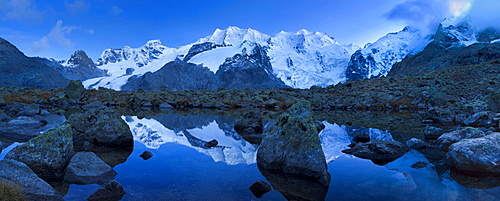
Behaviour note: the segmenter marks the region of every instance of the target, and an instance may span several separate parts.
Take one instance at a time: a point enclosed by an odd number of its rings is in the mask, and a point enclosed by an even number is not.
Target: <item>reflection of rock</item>
[[[310,179],[318,181],[325,186],[329,186],[330,176],[328,172],[324,153],[322,149],[320,140],[316,126],[316,122],[312,118],[310,111],[310,104],[306,102],[299,102],[288,109],[288,111],[281,116],[277,122],[277,127],[269,132],[268,136],[265,137],[257,153],[257,161],[258,165],[265,169],[281,171],[286,174],[295,174],[303,176]]]
[[[447,133],[442,134],[438,139],[437,141],[440,147],[447,151],[448,147],[454,143],[459,142],[460,140],[472,138],[484,137],[486,133],[476,128],[468,127],[466,128],[465,128]]]
[[[483,137],[472,139],[466,139],[455,143],[450,146],[445,160],[447,164],[457,171],[475,175],[489,175],[494,174],[500,176],[500,133],[494,133]]]
[[[121,184],[114,180],[113,180],[109,182],[108,182],[102,186],[96,191],[87,198],[88,201],[117,201],[122,199],[122,198],[126,193],[123,188]]]
[[[68,122],[72,125],[74,139],[75,149],[79,151],[82,150],[83,146],[86,141],[96,145],[102,145],[120,147],[133,147],[133,138],[128,126],[120,117],[117,112],[107,107],[101,107],[92,109],[84,113],[77,113],[72,115],[68,118]]]
[[[30,167],[37,175],[46,180],[54,180],[62,177],[64,169],[66,168],[70,159],[74,154],[71,126],[67,124],[65,124],[56,128],[34,138],[22,145],[17,146],[7,154],[5,158],[19,161],[24,163]]]
[[[94,153],[102,160],[107,164],[112,167],[114,167],[125,162],[131,154],[133,150],[133,147],[110,147],[103,145],[95,145],[97,146],[92,146],[92,148],[86,151],[90,151]]]
[[[279,192],[288,200],[302,200],[321,201],[325,200],[326,195],[328,191],[328,187],[318,181],[314,181],[309,179],[306,179],[297,175],[290,174],[286,174],[281,171],[277,171],[267,170],[259,166],[259,169],[264,177],[270,182],[274,190]]]
[[[239,134],[242,135],[257,134],[261,134],[263,130],[263,126],[262,115],[259,111],[252,111],[244,115],[244,117],[237,122],[236,123],[234,127],[235,131]]]
[[[495,188],[500,186],[500,176],[491,176],[487,175],[483,176],[471,176],[459,173],[456,172],[452,170],[450,173],[451,178],[457,182],[458,183],[468,188],[479,189],[490,189]]]
[[[370,141],[370,136],[368,134],[364,134],[365,133],[361,134],[357,134],[353,139],[354,142],[359,143],[366,143]]]
[[[116,173],[112,168],[105,163],[96,155],[92,152],[79,152],[71,159],[70,163],[66,169],[64,180],[69,183],[80,184],[102,184],[113,179],[115,177]]]
[[[41,179],[27,166],[23,163],[17,161],[11,160],[0,160],[0,181],[6,180],[17,184],[22,186],[23,191],[28,198],[28,200],[39,201],[52,201],[63,200],[63,197],[52,187],[47,183]]]
[[[370,159],[376,163],[380,163],[389,162],[394,160],[404,155],[409,149],[404,145],[400,143],[392,141],[375,140],[367,143],[360,143],[356,144],[352,149],[343,150],[344,153],[351,154],[361,158]]]
[[[258,181],[253,184],[249,188],[254,195],[255,196],[258,198],[261,198],[263,195],[272,190],[270,185],[266,182],[261,180],[259,181]]]

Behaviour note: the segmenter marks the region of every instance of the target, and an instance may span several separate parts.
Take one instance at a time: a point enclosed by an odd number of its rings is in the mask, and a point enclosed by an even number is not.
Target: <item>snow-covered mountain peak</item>
[[[250,28],[246,29],[242,29],[234,26],[229,26],[226,30],[216,29],[212,35],[208,36],[197,41],[195,44],[199,44],[207,42],[213,43],[217,45],[228,46],[239,46],[245,41],[255,42],[256,43],[263,44],[268,42],[271,37],[267,35]]]

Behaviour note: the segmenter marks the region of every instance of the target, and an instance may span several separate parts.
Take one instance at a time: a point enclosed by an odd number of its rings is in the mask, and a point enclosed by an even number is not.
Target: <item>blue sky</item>
[[[303,29],[325,32],[343,44],[354,43],[361,45],[371,42],[388,33],[397,31],[409,24],[434,28],[435,24],[451,13],[459,12],[479,1],[499,2],[496,0],[351,0],[219,0],[215,1],[205,0],[171,0],[167,1],[157,0],[70,0],[56,1],[28,0],[0,0],[0,37],[6,39],[15,45],[28,56],[40,56],[66,60],[76,50],[84,50],[95,61],[105,48],[119,48],[125,46],[138,47],[153,39],[159,39],[168,47],[184,46],[210,34],[217,28],[224,29],[231,25],[243,28],[252,28],[269,35],[273,36],[280,31],[296,31]],[[495,14],[499,11],[491,9]]]

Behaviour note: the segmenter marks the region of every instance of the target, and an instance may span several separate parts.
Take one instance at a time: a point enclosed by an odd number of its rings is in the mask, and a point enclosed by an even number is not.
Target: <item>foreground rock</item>
[[[66,182],[70,183],[79,184],[102,184],[111,180],[116,176],[116,172],[108,165],[104,162],[92,152],[79,152],[71,159],[70,163],[65,171],[66,173],[64,178]]]
[[[122,198],[126,193],[123,188],[121,184],[114,180],[113,180],[109,182],[108,182],[102,186],[96,191],[87,198],[88,201],[117,201],[122,199]]]
[[[477,128],[468,127],[466,128],[465,128],[454,131],[447,133],[442,134],[437,140],[437,141],[439,145],[442,149],[447,150],[450,145],[464,139],[474,138],[483,137],[485,136],[485,133]]]
[[[277,126],[269,132],[269,135],[265,137],[257,154],[257,164],[264,169],[281,171],[286,174],[299,175],[314,180],[318,181],[325,186],[329,186],[330,176],[328,172],[324,153],[321,146],[316,123],[312,118],[310,111],[310,104],[306,102],[300,102],[290,107],[287,112],[280,116],[279,120],[276,122]]]
[[[447,153],[445,161],[449,166],[459,172],[475,175],[500,175],[500,133],[494,133],[483,137],[463,140],[454,144],[449,147],[449,152]]]
[[[359,143],[350,149],[344,150],[342,152],[356,156],[361,158],[370,159],[377,164],[392,161],[404,155],[410,149],[401,143],[392,141],[376,140],[371,142],[363,143]]]
[[[133,136],[127,124],[123,121],[118,113],[107,107],[101,107],[97,108],[94,108],[84,113],[75,113],[68,118],[68,122],[73,126],[73,137],[76,151],[84,150],[83,148],[86,142],[96,145],[103,145],[115,147],[133,147]]]
[[[70,125],[64,124],[56,128],[34,138],[23,144],[16,147],[5,156],[5,159],[10,159],[19,161],[24,163],[28,166],[40,177],[46,180],[54,180],[62,177],[64,170],[68,164],[69,161],[74,154],[72,133]]]
[[[26,195],[28,200],[39,201],[54,201],[63,200],[63,197],[52,187],[48,183],[41,179],[25,164],[17,161],[11,160],[0,160],[0,181],[7,181],[15,183],[21,186],[25,195]]]

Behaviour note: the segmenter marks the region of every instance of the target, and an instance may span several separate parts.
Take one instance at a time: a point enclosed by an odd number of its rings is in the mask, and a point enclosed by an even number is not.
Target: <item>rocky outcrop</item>
[[[0,37],[0,87],[27,87],[50,88],[62,88],[66,86],[69,80],[63,77],[61,74],[44,63],[32,58],[26,56],[13,45]]]
[[[370,142],[364,143],[359,143],[350,149],[344,150],[342,152],[356,156],[361,158],[370,159],[376,163],[383,163],[390,162],[402,156],[409,151],[409,148],[402,144],[398,142],[392,141],[379,140],[375,140]]]
[[[75,148],[78,151],[83,150],[83,145],[87,142],[96,145],[103,145],[115,147],[133,147],[133,136],[127,124],[123,121],[118,113],[112,109],[107,107],[98,107],[100,108],[95,108],[83,113],[75,113],[68,118],[68,122],[73,126],[73,136]]]
[[[273,72],[270,60],[265,51],[260,45],[256,44],[252,50],[244,50],[241,54],[237,54],[232,57],[227,59],[219,68],[216,74],[219,81],[219,87],[227,89],[266,89],[283,88],[287,87],[284,82],[276,77]]]
[[[269,170],[275,170],[280,171],[286,174],[299,175],[319,182],[325,186],[329,186],[330,176],[328,172],[324,153],[320,143],[316,123],[312,118],[310,111],[311,107],[309,103],[305,102],[299,102],[288,109],[286,113],[282,115],[276,123],[277,127],[270,131],[268,135],[264,139],[257,153],[257,164],[264,169]]]
[[[116,176],[116,172],[96,155],[92,152],[79,152],[73,156],[65,172],[64,180],[69,183],[76,184],[103,184],[111,180]]]
[[[60,73],[64,78],[71,80],[85,80],[93,78],[106,76],[107,72],[106,70],[99,69],[92,60],[92,59],[88,57],[86,53],[82,50],[77,50],[71,55],[70,59],[61,61],[57,61],[53,59],[39,58],[34,58],[46,64],[52,68]]]
[[[12,160],[0,160],[0,181],[5,181],[12,182],[22,187],[23,193],[27,196],[27,200],[38,201],[62,201],[64,200],[60,193],[58,192],[51,186],[46,182],[38,177],[27,165],[21,162]]]
[[[141,76],[132,76],[122,88],[122,90],[136,90],[140,88],[150,91],[168,90],[172,91],[176,91],[192,89],[205,89],[210,90],[217,89],[218,83],[214,73],[207,68],[200,65],[184,62],[179,60],[175,60],[166,64],[160,69],[154,73],[148,72]]]
[[[362,50],[357,50],[351,57],[348,66],[346,70],[346,77],[350,80],[358,80],[363,79],[370,78],[370,69],[374,68],[376,66],[374,58],[370,55],[366,56],[366,59],[365,57],[361,51]]]
[[[102,186],[96,191],[87,198],[88,201],[117,201],[122,199],[122,198],[126,193],[123,188],[121,184],[114,180],[113,180],[109,182],[108,182]]]
[[[199,44],[195,44],[191,47],[186,55],[183,60],[183,61],[187,62],[194,56],[200,53],[207,51],[223,46],[224,45],[218,45],[214,43],[210,42],[206,42]]]
[[[484,137],[485,133],[482,131],[476,128],[471,127],[468,127],[454,131],[442,134],[437,140],[438,143],[441,148],[445,150],[449,148],[448,147],[454,143],[459,142],[460,140],[472,138]]]
[[[485,175],[500,175],[500,133],[494,133],[486,136],[473,139],[466,139],[451,145],[445,159],[446,163],[452,168],[459,172],[470,174]]]
[[[63,177],[63,172],[74,153],[73,144],[73,138],[70,124],[65,124],[56,128],[34,138],[23,144],[16,147],[5,156],[5,159],[10,159],[19,161],[24,163],[28,166],[40,177],[46,180],[54,180]]]

